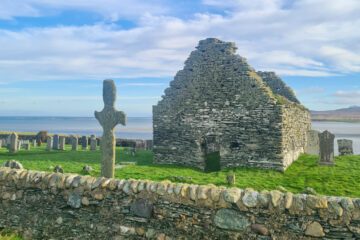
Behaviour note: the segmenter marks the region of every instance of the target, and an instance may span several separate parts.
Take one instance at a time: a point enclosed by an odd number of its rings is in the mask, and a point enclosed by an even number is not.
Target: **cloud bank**
[[[326,76],[360,72],[360,14],[360,2],[356,0],[299,0],[294,3],[282,0],[222,1],[204,0],[199,3],[203,8],[192,10],[190,6],[182,5],[182,11],[178,9],[180,5],[170,5],[164,1],[127,1],[106,0],[102,1],[88,0],[61,1],[39,0],[22,1],[18,0],[4,0],[0,10],[0,18],[10,22],[19,17],[30,17],[39,18],[62,11],[72,10],[87,11],[102,16],[103,21],[94,24],[75,26],[57,24],[49,27],[10,29],[0,29],[0,82],[35,80],[57,80],[90,79],[142,77],[156,77],[173,76],[182,66],[188,55],[194,48],[199,40],[208,37],[217,37],[227,41],[236,41],[239,54],[247,58],[250,64],[260,70],[273,70],[282,75],[299,76]],[[131,19],[133,27],[125,28],[116,22],[122,19]],[[184,18],[178,12],[191,11],[190,17]]]

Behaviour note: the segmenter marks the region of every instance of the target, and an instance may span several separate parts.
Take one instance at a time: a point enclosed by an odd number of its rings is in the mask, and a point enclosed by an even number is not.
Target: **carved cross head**
[[[104,80],[103,85],[103,99],[105,106],[110,106],[114,107],[115,106],[116,96],[116,88],[115,84],[113,80],[107,79],[108,80]]]
[[[116,96],[116,88],[115,84],[113,80],[104,80],[103,85],[103,93],[104,109],[100,112],[95,111],[95,116],[106,132],[107,131],[111,130],[118,124],[126,125],[126,115],[121,111],[116,110],[115,106]]]

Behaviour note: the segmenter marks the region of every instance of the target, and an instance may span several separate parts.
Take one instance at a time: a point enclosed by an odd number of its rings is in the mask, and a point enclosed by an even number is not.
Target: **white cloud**
[[[87,26],[58,26],[43,28],[29,28],[16,31],[0,30],[0,82],[31,80],[60,80],[147,77],[172,77],[182,66],[187,57],[201,39],[208,37],[217,37],[227,41],[235,41],[239,48],[238,53],[247,58],[250,64],[258,70],[274,70],[282,75],[301,76],[326,76],[347,73],[360,72],[360,16],[360,2],[356,0],[339,1],[335,0],[301,0],[294,3],[279,0],[229,1],[203,0],[204,4],[224,10],[227,14],[223,15],[200,12],[187,19],[170,15],[173,10],[162,1],[125,1],[107,0],[103,1],[87,0],[62,1],[40,0],[31,0],[24,2],[6,0],[0,11],[1,18],[12,18],[18,16],[40,16],[46,14],[45,8],[60,11],[66,9],[76,9],[86,11],[93,11],[115,19],[131,17],[136,21],[136,28],[122,29],[113,24],[100,23]],[[25,9],[16,13],[11,9]]]

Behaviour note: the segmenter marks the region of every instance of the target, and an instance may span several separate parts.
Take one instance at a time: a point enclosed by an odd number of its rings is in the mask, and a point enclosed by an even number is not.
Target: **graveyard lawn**
[[[300,193],[307,187],[314,188],[318,194],[355,197],[360,197],[360,181],[358,181],[360,174],[360,155],[337,157],[335,160],[335,166],[318,166],[317,161],[317,156],[307,155],[303,155],[295,162],[283,173],[272,170],[241,168],[232,169],[236,175],[236,181],[235,186],[242,188],[253,188],[257,190],[270,190],[284,188],[295,193]],[[116,169],[115,176],[117,178],[149,179],[158,181],[169,180],[173,182],[183,182],[199,184],[204,184],[227,185],[226,180],[226,176],[230,169],[218,172],[206,173],[195,169],[177,166],[161,165],[152,165],[153,156],[152,151],[138,150],[133,157],[129,149],[117,147],[116,164],[128,164],[124,167]],[[65,173],[73,173],[84,174],[82,171],[83,166],[88,165],[95,170],[90,174],[94,176],[99,176],[100,172],[100,164],[101,154],[99,150],[93,151],[71,151],[71,146],[66,145],[66,151],[45,151],[45,144],[41,147],[32,148],[30,151],[21,150],[15,154],[11,154],[4,148],[0,148],[0,165],[7,160],[13,159],[21,162],[26,169],[46,171],[51,171],[57,165],[61,165]],[[134,166],[128,163],[137,163]]]

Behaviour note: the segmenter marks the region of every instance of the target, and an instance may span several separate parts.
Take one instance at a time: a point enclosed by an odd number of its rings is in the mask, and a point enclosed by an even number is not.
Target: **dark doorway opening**
[[[220,171],[221,167],[220,166],[220,152],[218,151],[216,152],[209,153],[205,155],[205,172],[209,172]]]
[[[205,168],[204,170],[207,172],[211,172],[218,171],[221,169],[220,162],[220,146],[216,135],[208,135],[203,138],[203,140],[201,145],[202,151],[204,156]]]

